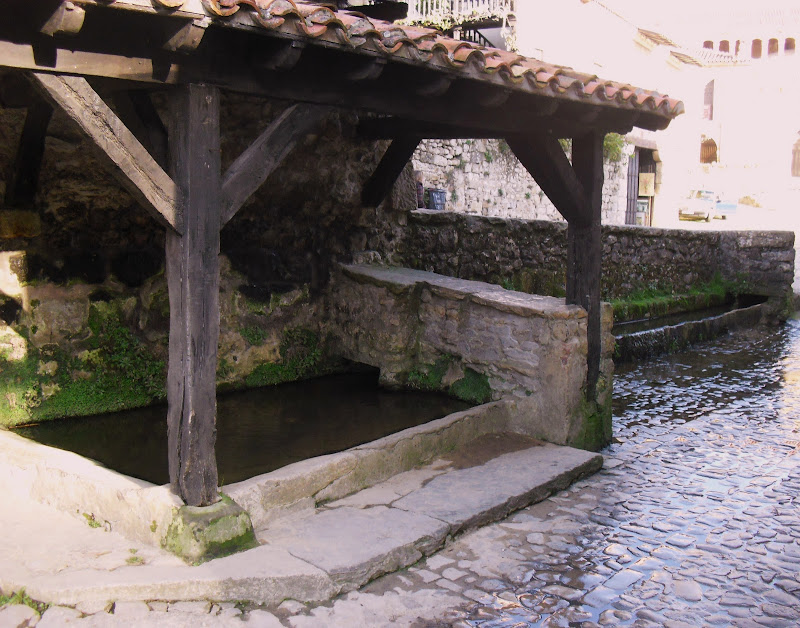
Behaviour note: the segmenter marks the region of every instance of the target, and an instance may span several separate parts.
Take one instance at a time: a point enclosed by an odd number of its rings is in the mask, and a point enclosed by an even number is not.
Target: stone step
[[[261,547],[195,566],[138,565],[109,571],[89,570],[44,576],[27,583],[27,592],[35,598],[61,604],[95,601],[207,599],[217,601],[247,600],[272,606],[287,598],[307,602],[324,600],[357,588],[379,576],[411,565],[441,548],[450,536],[501,518],[515,510],[541,500],[602,467],[602,455],[561,446],[544,444],[502,454],[469,467],[439,460],[426,467],[401,474],[384,483],[317,509],[313,514],[297,519],[283,519],[257,533]]]

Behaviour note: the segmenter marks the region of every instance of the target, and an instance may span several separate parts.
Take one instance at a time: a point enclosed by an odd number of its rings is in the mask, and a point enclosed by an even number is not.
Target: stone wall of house
[[[445,189],[447,197],[446,210],[475,215],[523,219],[564,220],[530,175],[520,163],[503,140],[423,140],[412,158],[413,169],[421,174],[424,187]],[[602,219],[603,224],[624,224],[627,192],[627,154],[618,161],[606,161],[603,192]]]
[[[608,225],[603,227],[604,252],[603,257],[602,294],[605,299],[624,297],[643,289],[654,289],[682,292],[712,280],[717,274],[727,281],[739,283],[748,292],[780,299],[791,292],[794,269],[794,234],[790,232],[691,231]],[[407,233],[401,253],[408,266],[456,277],[485,281],[528,292],[564,296],[567,228],[565,223],[478,217],[449,212],[418,210],[410,215]]]
[[[613,338],[611,334],[614,313],[608,304],[602,311],[602,357],[597,402],[586,403],[587,319],[584,308],[564,305],[564,299],[519,293],[488,284],[406,269],[351,264],[336,274],[335,287],[331,292],[336,351],[349,359],[381,368],[381,380],[388,385],[441,390],[475,403],[512,398],[517,406],[514,430],[555,443],[597,449],[609,443],[611,434],[610,414]]]

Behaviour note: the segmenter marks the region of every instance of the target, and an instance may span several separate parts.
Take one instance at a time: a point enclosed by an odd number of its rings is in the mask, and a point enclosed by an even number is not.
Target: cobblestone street
[[[496,627],[503,626],[797,626],[800,622],[800,418],[800,321],[794,320],[781,328],[739,333],[686,353],[618,369],[615,384],[615,443],[605,451],[605,469],[567,490],[497,523],[458,537],[443,550],[405,571],[386,576],[329,604],[313,607],[289,600],[271,610],[233,604],[144,602],[118,603],[111,614],[101,608],[50,608],[38,626],[79,625],[225,626],[229,625],[313,627],[326,626]]]
[[[580,626],[609,625],[662,626],[796,626],[800,621],[800,418],[800,324],[791,320],[784,329],[740,334],[680,355],[620,369],[615,381],[615,443],[605,451],[605,469],[564,492],[500,522],[464,536],[446,550],[406,573],[389,576],[329,608],[312,611],[315,618],[332,625],[359,606],[378,611],[369,595],[384,591],[413,599],[413,590],[435,587],[475,603],[453,610],[438,622],[420,622],[418,626]],[[376,615],[365,614],[360,620],[369,625]],[[290,625],[314,625],[297,618]]]

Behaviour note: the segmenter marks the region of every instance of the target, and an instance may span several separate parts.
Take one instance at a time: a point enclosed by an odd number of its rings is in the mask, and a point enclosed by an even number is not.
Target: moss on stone
[[[258,366],[248,375],[245,382],[248,387],[256,387],[272,385],[314,377],[332,372],[334,368],[332,361],[327,358],[319,335],[314,331],[299,327],[285,329],[279,348],[280,362],[276,363],[265,363]]]
[[[21,361],[0,357],[0,367],[4,375],[0,384],[0,425],[11,426],[69,416],[85,416],[147,405],[165,397],[165,363],[153,356],[141,341],[122,322],[120,304],[112,301],[93,303],[90,309],[88,325],[92,335],[84,342],[88,349],[76,356],[55,345],[48,345],[39,349],[29,344],[26,355]],[[55,362],[56,368],[41,369],[39,364]]]
[[[487,377],[470,368],[464,369],[464,375],[447,387],[444,382],[445,376],[458,358],[451,356],[442,356],[432,364],[423,364],[415,366],[406,376],[405,383],[411,388],[419,390],[446,392],[452,396],[463,401],[474,404],[482,404],[491,400],[492,391]]]
[[[162,541],[162,545],[169,551],[192,563],[200,563],[215,558],[225,556],[252,548],[258,545],[249,515],[226,495],[220,494],[220,501],[208,507],[196,507],[184,506],[176,510],[173,518]]]
[[[492,394],[491,388],[487,376],[479,373],[469,368],[467,368],[463,377],[452,384],[449,389],[449,393],[453,396],[464,401],[478,405],[485,403],[491,400]]]
[[[612,418],[611,395],[609,394],[605,403],[597,401],[584,401],[578,409],[578,414],[581,425],[577,437],[567,444],[577,448],[592,451],[598,451],[612,442]]]

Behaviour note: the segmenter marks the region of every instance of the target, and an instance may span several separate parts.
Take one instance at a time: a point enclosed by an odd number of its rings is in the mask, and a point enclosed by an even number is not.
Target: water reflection
[[[218,400],[218,430],[216,451],[221,485],[246,479],[307,458],[344,450],[466,408],[468,404],[434,393],[388,391],[378,387],[376,373],[333,376],[291,384],[223,395]],[[42,443],[73,451],[98,461],[119,472],[160,484],[168,482],[166,431],[166,408],[162,406],[97,416],[63,420],[17,429],[18,433]]]

